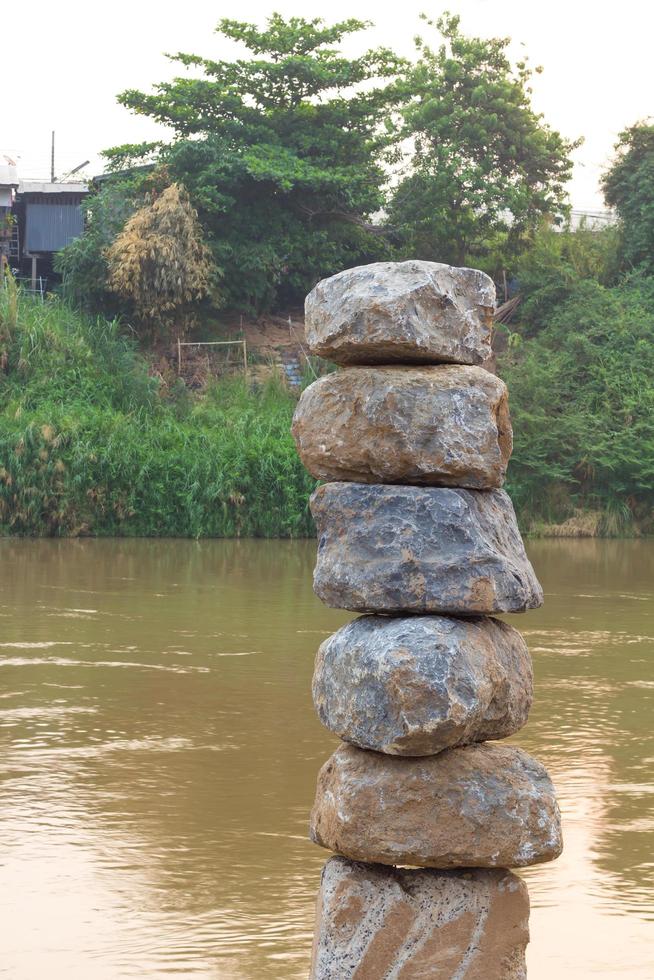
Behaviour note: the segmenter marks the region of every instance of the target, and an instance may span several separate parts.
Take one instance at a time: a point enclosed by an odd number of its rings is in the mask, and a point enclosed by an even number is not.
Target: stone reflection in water
[[[445,980],[460,977],[469,980],[486,980],[490,977],[500,977],[504,980],[525,980],[525,951],[529,938],[529,901],[526,884],[508,870],[441,871],[393,868],[350,861],[341,857],[332,857],[323,869],[319,891],[311,975],[337,978],[352,976],[383,978],[406,976]]]

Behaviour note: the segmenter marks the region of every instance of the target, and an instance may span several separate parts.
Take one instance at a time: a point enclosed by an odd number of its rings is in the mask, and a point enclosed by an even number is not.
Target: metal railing
[[[177,341],[178,359],[178,375],[182,374],[182,347],[208,347],[231,346],[240,346],[242,349],[243,367],[246,378],[248,373],[247,350],[247,344],[245,339],[241,340],[205,342],[184,342],[178,339]]]
[[[44,302],[47,289],[48,279],[43,277],[39,276],[34,280],[28,276],[15,276],[16,283],[20,286],[21,294],[40,299],[41,302]],[[34,281],[35,285],[32,285]]]
[[[32,286],[32,281],[31,277],[24,277],[16,275],[12,270],[13,279],[19,288],[22,295],[38,299],[44,303],[47,290],[48,278],[37,277],[35,287]],[[0,284],[5,290],[8,286],[6,277],[2,276],[0,279]]]

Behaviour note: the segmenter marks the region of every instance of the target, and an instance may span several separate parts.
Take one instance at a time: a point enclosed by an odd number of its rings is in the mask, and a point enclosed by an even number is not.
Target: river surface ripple
[[[315,891],[326,853],[308,842],[305,830],[318,768],[336,744],[314,716],[309,691],[316,645],[351,616],[324,608],[310,591],[315,542],[208,541],[1,541],[0,550],[0,976],[16,980],[164,980],[173,976],[219,980],[293,980],[307,976]],[[545,762],[557,785],[564,820],[565,852],[557,863],[525,871],[532,899],[529,980],[654,978],[654,853],[652,699],[654,691],[654,541],[553,541],[532,543],[529,550],[547,596],[544,609],[510,620],[526,634],[535,663],[537,699],[528,726],[512,740]]]

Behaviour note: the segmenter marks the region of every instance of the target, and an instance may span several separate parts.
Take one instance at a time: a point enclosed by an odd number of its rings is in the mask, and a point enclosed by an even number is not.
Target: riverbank
[[[531,539],[558,538],[577,539],[618,538],[629,539],[643,536],[643,532],[635,521],[626,514],[618,522],[611,511],[591,510],[583,511],[579,510],[570,517],[558,523],[534,520],[527,524],[524,531],[525,535]]]
[[[83,536],[210,537],[305,537],[315,534],[307,500],[315,484],[300,464],[289,430],[297,397],[268,363],[276,358],[283,366],[286,349],[281,350],[275,332],[284,333],[281,320],[260,342],[272,345],[247,379],[237,376],[210,383],[198,393],[154,357],[142,355],[117,322],[80,315],[56,298],[37,303],[7,289],[0,289],[0,535],[79,537]],[[510,467],[507,488],[514,501],[523,532],[532,537],[619,537],[651,532],[651,509],[644,510],[642,521],[626,493],[609,507],[596,505],[591,494],[581,500],[570,493],[570,477],[538,479],[543,457],[533,451],[534,441],[520,438]],[[565,436],[567,420],[547,421],[541,392],[536,416],[533,387],[519,360],[507,366],[500,357],[500,373],[509,375],[513,415],[524,429],[541,425]],[[298,322],[289,336],[292,351],[302,329]]]
[[[7,293],[0,297],[0,348],[4,375],[0,384],[0,533],[36,536],[306,537],[314,533],[307,503],[313,484],[298,460],[289,431],[295,400],[276,376],[251,387],[241,378],[230,378],[208,387],[199,399],[181,385],[163,386],[115,322],[80,316],[55,299],[42,304],[19,299],[17,308]]]

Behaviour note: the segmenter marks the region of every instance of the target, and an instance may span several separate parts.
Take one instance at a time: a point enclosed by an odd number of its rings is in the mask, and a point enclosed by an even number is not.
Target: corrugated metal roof
[[[15,186],[19,184],[17,169],[15,165],[7,164],[0,164],[0,185],[11,186]]]
[[[21,180],[18,189],[20,194],[62,194],[66,193],[71,194],[84,194],[88,192],[88,185],[84,182],[66,182],[56,183],[35,181]]]

